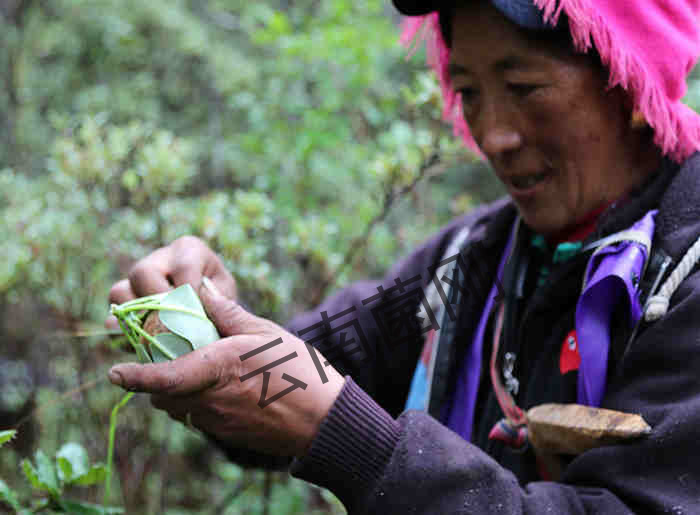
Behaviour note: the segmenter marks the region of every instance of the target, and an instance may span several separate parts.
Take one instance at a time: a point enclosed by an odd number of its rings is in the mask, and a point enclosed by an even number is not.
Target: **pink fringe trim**
[[[620,86],[631,94],[635,108],[641,112],[655,132],[654,141],[664,153],[680,163],[700,148],[700,115],[680,102],[669,99],[653,81],[647,80],[649,76],[644,61],[617,41],[603,18],[595,12],[590,3],[583,0],[534,0],[535,5],[543,10],[545,20],[555,25],[563,11],[569,19],[572,38],[577,49],[585,54],[594,44],[604,64],[610,71],[609,87]],[[462,138],[467,147],[480,153],[462,113],[460,96],[452,88],[447,71],[450,52],[441,35],[437,12],[423,16],[406,18],[400,41],[412,54],[421,42],[426,41],[428,63],[438,75],[444,99],[444,119],[453,124],[455,136]]]
[[[448,71],[448,67],[450,56],[450,51],[443,39],[439,24],[439,13],[435,12],[424,16],[412,17],[405,17],[400,41],[409,51],[409,56],[413,54],[421,43],[425,40],[428,64],[432,67],[438,78],[442,91],[444,104],[443,109],[443,117],[447,122],[452,123],[455,136],[462,139],[467,147],[481,155],[481,152],[472,136],[463,114],[461,96],[453,90]]]
[[[682,162],[700,147],[700,116],[691,109],[680,102],[669,99],[649,77],[644,61],[633,52],[626,48],[614,37],[604,18],[594,11],[590,2],[579,0],[534,0],[535,5],[543,10],[545,21],[556,24],[562,11],[566,13],[575,47],[582,52],[586,52],[594,45],[604,64],[610,71],[609,87],[621,86],[631,95],[635,108],[641,112],[655,132],[655,143],[668,155],[677,162]]]

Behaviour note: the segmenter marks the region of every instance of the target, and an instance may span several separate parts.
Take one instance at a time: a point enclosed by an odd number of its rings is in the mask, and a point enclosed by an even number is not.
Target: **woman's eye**
[[[539,88],[539,86],[534,84],[524,83],[509,83],[508,87],[512,92],[521,97],[525,97]]]
[[[463,87],[465,88],[460,88],[457,92],[460,94],[463,105],[468,105],[473,102],[477,94],[475,89],[471,87]]]

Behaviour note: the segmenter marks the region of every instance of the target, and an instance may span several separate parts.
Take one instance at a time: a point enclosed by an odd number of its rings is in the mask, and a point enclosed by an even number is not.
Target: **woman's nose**
[[[484,105],[477,120],[475,120],[475,134],[477,143],[490,160],[504,154],[518,149],[522,143],[522,137],[516,126],[513,114],[508,110],[504,104],[493,99]]]
[[[517,131],[507,127],[495,127],[485,131],[481,145],[482,151],[490,158],[492,158],[517,149],[519,148],[522,142],[521,135]]]

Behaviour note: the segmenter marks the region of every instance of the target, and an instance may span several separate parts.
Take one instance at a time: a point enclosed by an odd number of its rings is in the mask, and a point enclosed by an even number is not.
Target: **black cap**
[[[417,0],[392,0],[395,7],[401,14],[409,16],[415,16],[427,14],[440,9],[450,3],[449,1],[432,1],[434,2]]]
[[[533,0],[490,0],[492,4],[504,14],[511,21],[524,28],[536,30],[551,30],[553,27],[545,22],[542,15],[542,11],[535,5]],[[420,1],[422,0],[393,0],[393,4],[400,13],[409,16],[415,16],[427,14],[434,11],[437,11],[454,3],[457,0]]]

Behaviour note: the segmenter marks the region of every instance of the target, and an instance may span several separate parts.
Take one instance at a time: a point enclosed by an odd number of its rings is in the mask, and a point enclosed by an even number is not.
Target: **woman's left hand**
[[[153,406],[166,411],[174,419],[191,424],[228,445],[252,449],[274,455],[289,456],[304,456],[344,383],[344,378],[330,366],[324,367],[325,358],[316,350],[312,350],[301,340],[274,323],[245,311],[239,304],[220,294],[209,281],[200,290],[200,298],[223,339],[168,362],[142,365],[133,363],[115,365],[109,372],[110,381],[126,390],[150,393]],[[322,368],[327,381],[323,382],[316,365]]]

